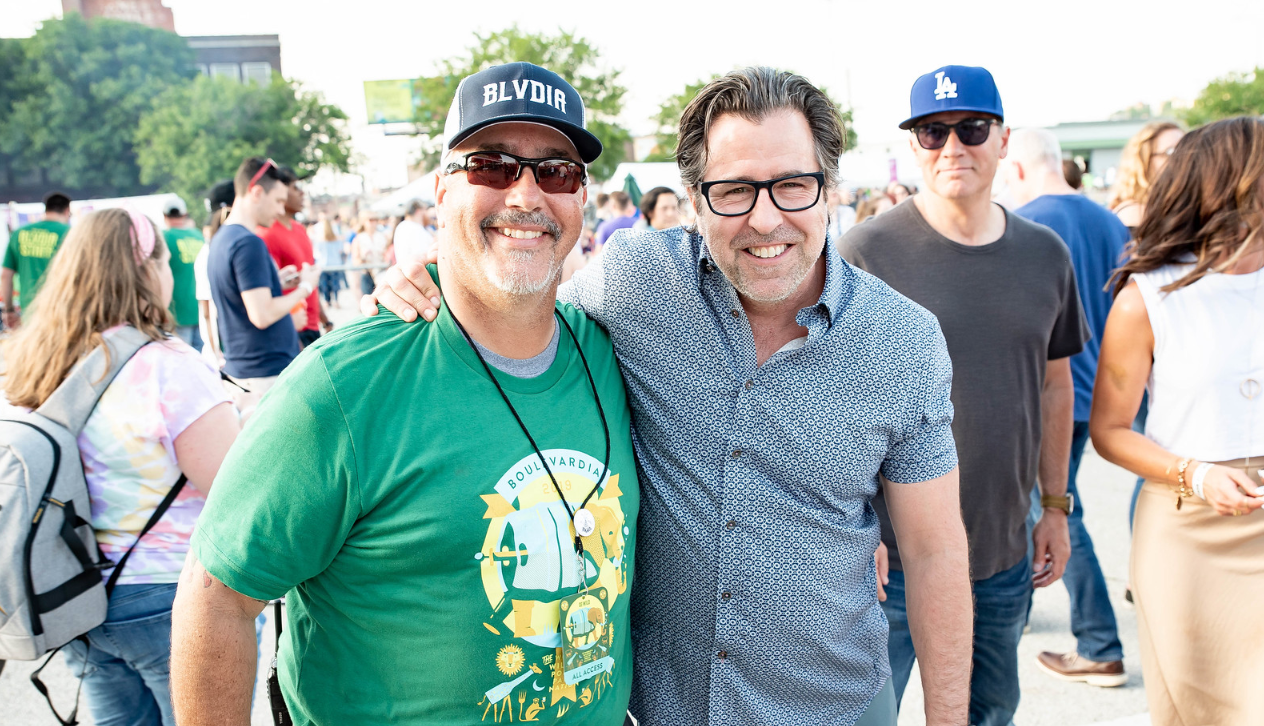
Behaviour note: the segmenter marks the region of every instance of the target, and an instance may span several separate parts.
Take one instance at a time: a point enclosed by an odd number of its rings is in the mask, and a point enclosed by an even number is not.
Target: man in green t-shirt
[[[435,320],[418,325],[385,314],[347,326],[309,346],[280,377],[223,463],[192,542],[173,612],[172,693],[177,719],[186,724],[247,723],[255,666],[254,619],[267,600],[286,595],[289,613],[278,659],[280,687],[295,724],[457,724],[525,722],[623,725],[632,682],[629,605],[640,497],[626,396],[609,336],[578,309],[555,302],[561,267],[582,230],[586,168],[601,152],[600,142],[584,128],[583,100],[561,77],[535,65],[515,63],[481,71],[460,83],[445,130],[443,173],[436,182],[441,260],[430,272],[444,287],[443,305]]]
[[[170,264],[174,283],[171,306],[176,321],[178,337],[200,352],[202,345],[198,325],[198,302],[196,298],[196,286],[194,264],[204,244],[204,239],[200,231],[194,228],[189,219],[186,205],[180,197],[175,197],[164,207],[164,218],[167,228],[164,232],[164,237],[170,252]]]
[[[0,271],[0,300],[3,304],[3,326],[12,329],[20,325],[20,314],[12,307],[16,273],[21,314],[25,314],[41,285],[44,273],[56,251],[69,230],[70,200],[65,194],[54,192],[44,198],[45,213],[43,220],[19,228],[11,234]]]

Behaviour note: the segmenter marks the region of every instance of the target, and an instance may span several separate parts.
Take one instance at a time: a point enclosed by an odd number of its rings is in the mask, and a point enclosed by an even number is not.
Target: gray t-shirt
[[[956,413],[952,426],[960,461],[962,511],[968,537],[972,580],[980,581],[1012,567],[1025,557],[1027,549],[1025,520],[1036,479],[1041,438],[1041,397],[1047,362],[1079,353],[1090,334],[1082,313],[1069,251],[1054,231],[1006,212],[1006,230],[999,240],[983,246],[968,246],[953,242],[932,229],[912,200],[852,228],[838,244],[844,258],[937,315],[953,366],[952,402]],[[882,493],[873,501],[882,523],[883,539],[890,551],[892,568],[903,569]]]
[[[541,353],[527,359],[515,359],[502,356],[490,350],[475,340],[474,344],[488,365],[502,372],[517,378],[526,379],[536,378],[548,370],[556,358],[560,336],[560,328],[555,321],[553,335],[550,342]]]

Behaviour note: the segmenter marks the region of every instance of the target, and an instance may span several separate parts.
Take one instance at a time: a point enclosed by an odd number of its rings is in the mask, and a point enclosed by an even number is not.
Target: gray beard
[[[559,278],[564,261],[558,259],[554,251],[549,252],[552,258],[547,273],[533,279],[531,274],[521,269],[518,263],[529,264],[538,253],[509,251],[506,256],[511,263],[510,268],[505,274],[499,274],[486,267],[488,278],[495,288],[505,294],[517,296],[526,296],[538,294]]]

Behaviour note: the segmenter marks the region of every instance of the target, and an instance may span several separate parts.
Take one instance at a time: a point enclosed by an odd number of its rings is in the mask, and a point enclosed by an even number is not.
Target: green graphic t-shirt
[[[55,253],[69,230],[69,226],[58,221],[42,220],[19,228],[12,233],[3,261],[3,267],[15,271],[19,288],[19,301],[24,317],[41,285],[44,273]]]
[[[559,601],[580,586],[571,524],[546,471],[443,304],[436,323],[405,323],[386,311],[322,337],[291,364],[264,400],[223,463],[191,544],[205,568],[237,592],[262,600],[287,595],[288,619],[279,656],[281,685],[296,724],[460,724],[530,722],[619,726],[623,722],[632,683],[629,608],[639,495],[625,391],[608,335],[573,306],[558,305],[586,354],[611,433],[610,472],[586,507],[597,519],[596,531],[584,540],[584,577],[598,607],[574,607],[562,627],[583,635],[589,650],[578,663],[594,675],[567,686],[559,630]],[[555,362],[537,379],[495,374],[539,446],[574,509],[601,478],[606,443],[592,391],[574,343],[563,328]]]
[[[164,237],[170,252],[170,267],[173,274],[174,284],[171,308],[178,326],[194,326],[198,324],[198,308],[195,291],[194,263],[205,242],[200,231],[189,229],[177,228],[164,231]]]

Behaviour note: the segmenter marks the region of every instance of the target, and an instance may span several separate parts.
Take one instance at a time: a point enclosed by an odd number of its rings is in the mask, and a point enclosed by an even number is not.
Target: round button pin
[[[574,524],[577,534],[582,537],[586,537],[591,535],[595,532],[596,526],[595,516],[586,508],[582,508],[575,512],[574,520]]]

